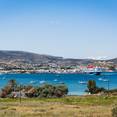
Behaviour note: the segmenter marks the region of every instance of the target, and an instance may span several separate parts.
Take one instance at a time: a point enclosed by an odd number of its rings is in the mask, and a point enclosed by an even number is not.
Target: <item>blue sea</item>
[[[117,88],[117,73],[116,72],[112,73],[102,73],[102,75],[97,76],[93,74],[51,74],[47,73],[39,74],[0,74],[0,89],[4,87],[8,82],[9,80],[14,79],[16,80],[18,84],[26,85],[30,85],[39,86],[43,84],[44,83],[57,85],[55,84],[64,84],[68,87],[69,91],[68,95],[81,95],[85,94],[85,90],[87,89],[87,85],[86,82],[91,79],[91,80],[95,80],[97,84],[97,86],[106,88],[107,90],[108,88],[108,84],[109,82],[109,87],[110,89],[114,89]]]

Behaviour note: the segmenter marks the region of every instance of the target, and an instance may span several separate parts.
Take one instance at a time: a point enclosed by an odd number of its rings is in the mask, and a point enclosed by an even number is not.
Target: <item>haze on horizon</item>
[[[45,54],[57,56],[62,56],[66,58],[112,58],[117,57],[116,51],[117,49],[117,12],[116,14],[117,8],[117,0],[0,0],[0,50],[16,50],[33,52],[41,54]]]

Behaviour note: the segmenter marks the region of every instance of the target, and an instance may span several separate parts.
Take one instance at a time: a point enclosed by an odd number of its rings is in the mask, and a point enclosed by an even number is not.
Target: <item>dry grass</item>
[[[33,99],[29,100],[23,100],[21,104],[17,101],[19,100],[11,101],[6,101],[8,102],[2,101],[0,103],[0,117],[111,117],[111,113],[112,105],[115,103],[116,99],[117,98],[113,98],[114,101],[107,103],[105,101],[105,104],[93,104],[96,102],[90,104],[90,103],[85,104],[82,102],[82,98],[80,97],[81,102],[79,103],[81,104],[75,103],[77,104],[70,104],[65,102],[65,103],[61,101],[63,99],[51,99],[51,101],[39,100],[40,99],[36,100]],[[75,99],[79,99],[79,97],[75,97]],[[69,97],[70,99],[73,97]],[[89,97],[88,98],[89,100]],[[55,101],[56,100],[58,101]]]

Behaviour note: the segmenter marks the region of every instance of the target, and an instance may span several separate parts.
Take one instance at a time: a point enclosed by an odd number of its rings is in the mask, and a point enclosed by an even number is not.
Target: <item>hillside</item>
[[[42,64],[55,63],[59,65],[76,65],[83,64],[92,63],[93,61],[94,60],[86,59],[65,59],[61,57],[57,57],[48,55],[42,55],[28,52],[18,51],[0,51],[0,62],[19,62],[33,64]]]
[[[106,60],[112,62],[115,64],[117,64],[117,58],[113,58],[115,59]]]

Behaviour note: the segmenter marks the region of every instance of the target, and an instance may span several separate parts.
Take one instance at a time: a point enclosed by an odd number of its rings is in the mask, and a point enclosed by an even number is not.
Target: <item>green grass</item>
[[[68,97],[58,98],[29,98],[21,99],[22,104],[24,102],[58,102],[66,104],[73,104],[88,105],[109,105],[113,103],[117,103],[117,96],[66,96]],[[10,103],[15,102],[20,102],[19,98],[15,99],[9,98],[2,98],[1,100],[0,98],[0,103],[3,102],[5,103],[12,102]]]

